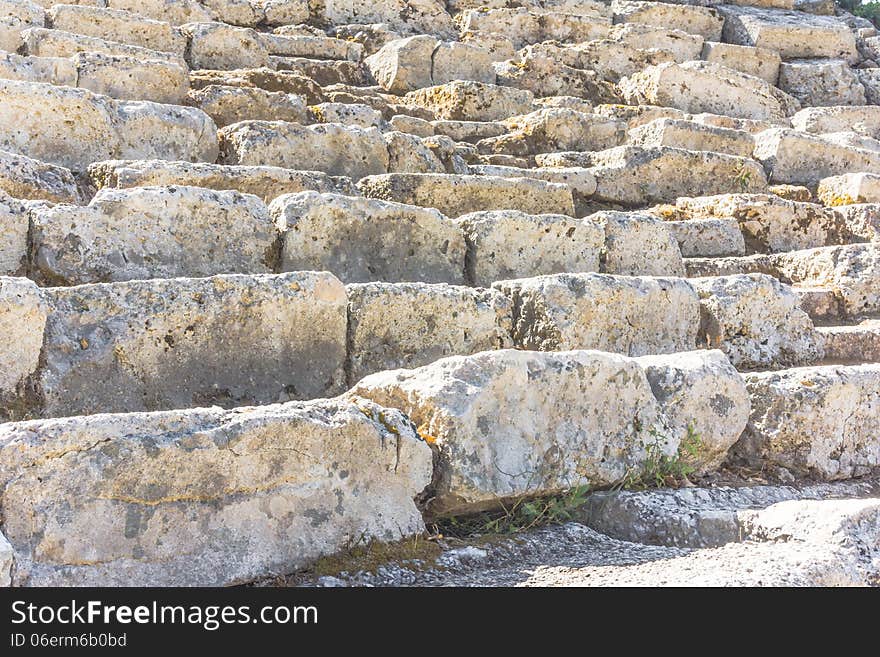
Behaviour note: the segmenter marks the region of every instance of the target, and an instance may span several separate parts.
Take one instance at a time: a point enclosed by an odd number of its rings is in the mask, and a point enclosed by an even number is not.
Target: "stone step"
[[[590,496],[577,518],[597,531],[617,539],[644,544],[689,548],[708,548],[752,540],[761,540],[771,518],[780,517],[786,510],[858,507],[860,500],[875,505],[880,494],[880,482],[874,479],[849,482],[812,484],[800,487],[764,485],[739,487],[687,488],[669,490],[596,492]],[[830,525],[813,527],[832,534],[837,527]]]
[[[81,199],[75,178],[69,169],[6,151],[0,151],[0,190],[17,199],[30,200],[43,200],[64,203],[77,203]]]
[[[534,12],[522,7],[504,8],[470,10],[463,12],[459,18],[462,31],[476,31],[500,34],[511,40],[516,48],[551,40],[559,41],[582,42],[604,37],[610,29],[611,18],[593,15],[572,14],[557,12]]]
[[[674,204],[653,207],[649,212],[665,218],[690,220],[715,218],[735,221],[744,236],[746,253],[774,253],[865,241],[865,231],[857,217],[850,217],[815,203],[792,201],[784,199],[772,194],[725,194],[692,198],[679,197]]]
[[[336,192],[352,196],[357,194],[357,190],[350,178],[327,175],[320,171],[300,171],[268,166],[247,166],[167,161],[163,160],[112,160],[92,164],[88,171],[90,182],[96,189],[168,186],[191,186],[219,190],[231,190],[258,196],[267,204],[279,196],[306,191],[326,193]],[[30,198],[16,193],[16,188],[6,190],[12,195],[21,198]],[[58,199],[69,202],[73,199]],[[0,187],[6,181],[0,180]]]
[[[68,32],[63,30],[34,27],[21,32],[20,41],[11,51],[18,50],[21,54],[38,57],[72,57],[80,53],[98,53],[115,57],[129,57],[135,59],[164,61],[181,66],[184,70],[188,70],[188,66],[184,58],[179,55],[105,39]]]
[[[826,206],[844,206],[852,204],[871,204],[880,203],[880,174],[872,173],[848,173],[824,178],[819,181],[817,196]]]
[[[186,100],[189,84],[188,69],[170,61],[137,59],[128,56],[110,55],[88,52],[81,52],[69,58],[21,56],[10,53],[0,54],[0,78],[82,88],[117,99],[130,100],[146,100],[154,102],[181,105]]]
[[[663,146],[695,151],[705,151],[750,158],[753,152],[755,140],[752,134],[745,131],[709,126],[701,123],[665,118],[658,118],[629,131],[627,139],[628,144],[645,147],[659,147]],[[557,150],[576,150],[560,148]]]
[[[644,468],[651,453],[675,454],[689,421],[705,438],[694,457],[697,467],[715,462],[739,436],[748,416],[748,399],[740,377],[720,352],[710,351],[652,357],[644,361],[592,351],[540,352],[503,350],[443,359],[421,369],[384,372],[363,378],[345,397],[351,399],[370,398],[381,405],[404,410],[438,453],[434,481],[427,505],[429,513],[443,515],[494,507],[505,498],[549,492],[587,483],[594,485],[611,484]],[[686,388],[690,394],[684,406],[675,401]]]
[[[216,127],[210,118],[198,109],[140,101],[119,101],[81,89],[9,80],[0,80],[0,149],[69,168],[75,171],[83,171],[93,162],[110,159],[146,159],[155,158],[197,161],[215,161],[218,152]],[[36,105],[42,110],[38,113],[31,111]]]
[[[731,450],[731,460],[753,467],[780,467],[797,476],[809,476],[825,480],[841,480],[868,474],[880,464],[880,442],[878,438],[878,406],[880,398],[880,363],[859,365],[835,365],[803,367],[773,372],[748,373],[743,375],[752,401],[751,416],[743,436]]]
[[[828,326],[818,326],[817,330],[823,338],[826,360],[853,363],[880,362],[880,320],[874,319],[866,319],[856,324]]]
[[[173,54],[182,58],[187,48],[187,39],[184,33],[167,22],[146,18],[137,13],[123,10],[79,5],[57,4],[46,12],[46,27],[60,30]]]
[[[679,197],[713,193],[758,192],[766,190],[767,182],[763,168],[751,159],[729,155],[700,151],[692,151],[664,146],[645,147],[628,145],[593,153],[573,152],[543,154],[535,157],[537,165],[548,167],[588,167],[596,178],[597,188],[593,198],[598,201],[604,201],[631,207],[641,207],[655,203],[669,202]]]
[[[853,317],[880,312],[880,304],[878,300],[876,267],[880,251],[876,244],[853,244],[842,246],[834,246],[775,254],[724,258],[691,258],[684,260],[688,276],[720,276],[745,273],[765,273],[798,287],[811,288],[822,288],[831,290],[837,302],[838,317]]]
[[[260,577],[285,574],[361,539],[393,541],[424,532],[425,524],[413,500],[431,481],[432,453],[402,414],[366,401],[321,400],[224,411],[216,408],[166,412],[102,415],[0,425],[0,482],[3,492],[3,532],[13,551],[12,583],[19,586],[123,585],[216,586],[244,583]]]
[[[712,41],[720,41],[725,18],[715,8],[681,4],[669,4],[662,2],[645,2],[634,0],[613,0],[611,4],[615,23],[640,23],[670,29],[678,29],[690,34],[695,34]]]
[[[692,113],[701,113],[705,112],[736,117],[782,123],[800,108],[797,100],[764,80],[715,63],[704,61],[692,61],[681,64],[667,63],[649,67],[621,81],[619,87],[628,104],[636,105],[643,104],[666,106]]]
[[[866,92],[857,75],[843,59],[812,59],[810,60],[796,60],[783,62],[780,67],[777,85],[782,90],[798,100],[804,108],[813,106],[860,106],[866,104]]]

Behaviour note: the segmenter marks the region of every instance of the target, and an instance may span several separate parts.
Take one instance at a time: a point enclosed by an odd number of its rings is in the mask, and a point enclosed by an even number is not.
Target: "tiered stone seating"
[[[776,583],[877,583],[876,476],[880,463],[880,40],[874,27],[820,0],[660,3],[634,0],[381,0],[105,0],[67,5],[47,0],[0,0],[0,585],[226,585],[289,574],[358,541],[393,541],[424,532],[427,520],[497,508],[516,499],[586,486],[596,489],[578,518],[608,551],[625,542],[721,552],[705,564],[708,580],[739,582],[724,559],[779,550],[784,559],[810,564]],[[623,492],[662,458],[689,462],[693,488]],[[665,582],[654,568],[632,568],[633,583]],[[789,536],[791,553],[767,540]]]

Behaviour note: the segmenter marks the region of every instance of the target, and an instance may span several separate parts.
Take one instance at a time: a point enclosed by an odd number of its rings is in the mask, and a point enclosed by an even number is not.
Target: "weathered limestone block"
[[[658,118],[668,118],[682,120],[690,120],[696,117],[675,108],[646,105],[600,104],[593,109],[593,113],[602,116],[624,121],[629,129],[633,129]]]
[[[465,240],[461,230],[452,222],[435,210],[373,199],[303,191],[299,194],[281,196],[271,203],[270,213],[283,236],[281,255],[281,269],[285,271],[300,270],[329,270],[346,282],[386,281],[390,282],[413,281],[461,284],[464,280]]]
[[[424,531],[424,522],[412,499],[431,482],[431,449],[420,441],[403,415],[360,399],[356,404],[339,400],[319,400],[226,411],[215,408],[164,412],[89,416],[3,425],[0,437],[0,476],[3,482],[3,531],[15,551],[15,585],[217,586],[235,584],[293,571],[358,540],[394,541]]]
[[[846,241],[863,241],[876,242],[880,241],[880,204],[872,203],[868,204],[852,204],[829,209],[842,223],[849,239]]]
[[[118,101],[114,103],[120,143],[117,157],[121,159],[158,159],[213,162],[217,159],[219,149],[216,125],[206,113],[196,108],[162,104],[145,101]]]
[[[287,28],[296,29],[297,25],[287,25],[275,29],[273,33],[260,33],[271,55],[278,55],[290,57],[303,57],[316,59],[345,60],[356,62],[362,61],[364,47],[358,43],[331,37],[291,32]]]
[[[341,283],[327,272],[299,272],[289,274],[253,276],[233,275],[194,279],[163,279],[47,289],[46,298],[52,309],[46,331],[38,385],[42,401],[41,414],[48,417],[114,412],[147,411],[215,405],[230,407],[330,396],[344,390],[344,375],[347,295]]]
[[[170,61],[137,59],[127,56],[108,55],[100,53],[81,52],[73,57],[77,78],[76,86],[117,99],[146,100],[154,102],[180,105],[184,103],[189,87],[188,70],[179,64]]]
[[[851,244],[853,245],[827,247],[774,255],[774,264],[783,274],[800,286],[809,287],[823,287],[833,290],[843,314],[851,317],[880,312],[880,246],[873,244]]]
[[[349,298],[349,384],[353,385],[363,377],[383,370],[420,367],[450,355],[468,355],[482,351],[511,347],[511,302],[498,291],[440,284],[412,283],[366,283],[346,286]]]
[[[813,106],[866,105],[865,91],[857,76],[846,61],[840,59],[798,60],[783,62],[779,70],[778,87],[798,100],[803,107]]]
[[[0,150],[0,189],[18,199],[46,200],[51,202],[76,203],[79,197],[75,180],[69,169],[39,161],[25,156]]]
[[[644,147],[663,146],[695,151],[707,151],[750,158],[754,147],[754,137],[748,132],[705,125],[696,122],[665,118],[659,118],[630,130],[628,136],[628,143]]]
[[[499,34],[509,39],[517,49],[527,45],[549,40],[576,43],[602,38],[609,32],[611,20],[607,17],[569,13],[562,11],[535,12],[523,7],[499,7],[470,10],[464,13],[461,22],[463,32],[485,32]]]
[[[122,10],[67,4],[57,4],[47,11],[47,26],[60,30],[170,53],[182,57],[187,47],[187,40],[183,33],[166,22],[145,18],[139,14]]]
[[[791,117],[792,126],[795,130],[819,134],[834,133],[846,131],[852,131],[862,135],[876,139],[880,137],[880,106],[869,105],[863,106],[847,106],[814,107],[805,108]]]
[[[611,211],[599,211],[588,218],[603,226],[605,235],[605,243],[602,253],[601,261],[602,271],[606,273],[628,276],[684,276],[684,268],[681,253],[674,235],[664,222],[646,214]]]
[[[468,283],[487,288],[495,281],[567,272],[597,272],[605,239],[603,227],[597,222],[560,215],[531,215],[516,211],[498,210],[463,215],[457,220],[463,231],[468,245],[468,253],[466,261]]]
[[[527,49],[515,58],[494,64],[497,85],[528,91],[540,98],[554,96],[569,96],[583,99],[592,103],[610,103],[619,102],[620,98],[614,85],[604,80],[594,71],[569,66],[555,59]]]
[[[365,196],[433,208],[450,217],[456,217],[476,211],[508,209],[533,214],[557,214],[574,215],[572,192],[566,185],[532,178],[504,178],[492,176],[437,174],[413,174],[394,173],[385,175],[369,176],[359,181],[358,187]]]
[[[310,13],[308,0],[256,0],[258,6],[265,17],[263,21],[268,25],[273,26],[282,26],[300,24],[304,23],[309,20]]]
[[[336,123],[364,128],[381,127],[384,123],[383,115],[380,111],[362,103],[326,102],[311,106],[307,109],[317,123]]]
[[[478,44],[464,43],[456,41],[441,42],[434,51],[431,59],[432,69],[432,84],[439,85],[458,80],[471,80],[488,84],[495,84],[496,78],[492,63],[496,60],[488,50]]]
[[[404,103],[423,107],[433,112],[437,119],[475,121],[494,121],[529,113],[533,108],[533,94],[529,91],[471,81],[455,81],[445,84],[422,89],[408,93],[404,98]]]
[[[11,586],[11,574],[14,563],[14,552],[12,547],[6,539],[4,535],[0,531],[0,587],[7,587]]]
[[[682,457],[699,474],[709,472],[721,465],[729,449],[740,437],[747,424],[751,409],[749,396],[743,379],[721,351],[711,350],[671,354],[642,356],[636,360],[643,368],[660,407],[674,433],[684,438],[690,433],[700,438],[694,454],[682,453]]]
[[[750,373],[744,376],[752,401],[752,414],[743,436],[733,451],[735,457],[750,464],[772,464],[781,466],[796,474],[812,476],[827,480],[846,479],[866,474],[880,465],[880,443],[876,440],[880,427],[880,365],[871,364],[855,366],[828,366],[799,368],[777,372]]]
[[[664,28],[681,30],[687,33],[699,35],[708,40],[720,41],[725,18],[714,8],[697,6],[686,4],[669,4],[661,2],[647,2],[628,0],[613,0],[612,7],[615,23],[640,23]]]
[[[388,42],[377,52],[365,59],[365,63],[373,76],[382,88],[391,93],[400,94],[433,85],[432,70],[432,58],[435,50],[440,42],[431,35],[418,35]]]
[[[457,32],[452,18],[446,11],[445,3],[438,0],[388,0],[378,3],[371,0],[325,0],[318,10],[318,16],[331,25],[374,24],[386,24],[391,30],[409,33],[429,33],[445,37],[451,37]]]
[[[29,221],[27,211],[23,204],[0,189],[0,276],[14,276],[24,274],[27,262]]]
[[[297,94],[303,96],[308,104],[316,104],[325,101],[324,94],[319,85],[312,80],[292,71],[277,71],[263,67],[254,69],[237,69],[228,71],[208,70],[193,71],[190,75],[191,84],[193,89],[200,89],[209,85],[232,86],[258,88],[270,92],[280,92],[290,94]]]
[[[681,64],[668,63],[654,66],[621,81],[619,89],[628,103],[668,106],[692,113],[706,112],[728,116],[779,122],[800,109],[797,100],[763,80],[713,63],[702,61],[694,61]]]
[[[215,13],[217,21],[231,25],[245,27],[255,27],[264,17],[260,0],[200,0],[204,5]]]
[[[51,57],[71,57],[81,52],[99,53],[112,56],[130,57],[135,59],[169,61],[186,68],[186,62],[182,57],[176,54],[141,47],[55,29],[45,29],[41,27],[33,27],[21,33],[22,44],[19,51],[30,56]]]
[[[529,46],[526,50],[574,68],[585,69],[596,72],[600,79],[615,83],[622,77],[631,75],[649,66],[677,60],[674,53],[667,49],[640,47],[606,38],[572,45],[563,45],[553,42],[546,42]]]
[[[35,373],[38,367],[44,329],[48,313],[48,307],[39,288],[29,279],[0,276],[0,332],[4,337],[3,345],[0,349],[0,419],[14,418],[21,413],[20,407],[28,403],[22,394],[28,378]]]
[[[683,258],[702,257],[718,257],[744,255],[746,251],[744,238],[738,222],[734,219],[695,219],[679,221],[664,221],[666,226],[676,239]]]
[[[181,26],[190,43],[187,52],[187,63],[194,69],[221,69],[256,68],[266,66],[269,62],[269,51],[257,32],[249,28],[235,27],[215,22],[207,23],[192,23]]]
[[[414,135],[393,131],[382,133],[387,146],[389,157],[389,171],[405,173],[445,173],[446,169],[440,158],[419,138]]]
[[[138,13],[143,16],[157,20],[165,21],[177,26],[192,22],[217,20],[216,13],[197,0],[105,0],[106,6],[112,9],[124,10]],[[54,0],[46,0],[47,3],[54,3]]]
[[[784,60],[799,58],[843,58],[853,64],[858,58],[855,36],[845,23],[832,16],[819,16],[797,11],[787,11],[727,5],[719,8],[724,16],[723,40],[730,43],[760,47],[777,51]]]
[[[495,507],[503,499],[525,495],[544,494],[579,485],[608,485],[643,469],[650,445],[656,453],[674,454],[679,441],[667,435],[665,424],[642,368],[633,360],[618,355],[585,351],[554,353],[502,350],[461,357],[450,357],[418,369],[377,373],[360,381],[349,394],[357,397],[368,397],[385,406],[399,408],[413,420],[422,436],[429,436],[436,455],[433,497],[428,510],[437,515]]]
[[[296,169],[320,170],[332,175],[342,175],[357,179],[373,174],[381,174],[387,172],[389,161],[388,151],[380,131],[374,128],[365,129],[339,124],[321,124],[306,126],[288,122],[244,121],[222,128],[219,132],[221,147],[220,163],[224,164],[265,165]]]
[[[42,284],[60,285],[184,276],[198,277],[224,273],[264,273],[273,271],[277,237],[266,207],[258,198],[231,191],[217,191],[192,187],[140,187],[129,189],[101,189],[86,207],[61,205],[36,209],[32,214],[32,240],[34,275]]]
[[[33,27],[42,27],[45,23],[45,12],[43,7],[28,0],[4,0],[0,5],[0,50],[11,52],[16,52],[21,45],[22,33],[26,30]]]
[[[90,162],[115,157],[119,148],[119,137],[116,125],[116,111],[111,99],[79,89],[0,79],[0,149],[77,170],[83,170]]]
[[[219,190],[235,190],[244,194],[254,194],[268,204],[279,195],[304,191],[357,193],[349,179],[331,177],[321,171],[298,171],[276,167],[223,165],[155,160],[114,160],[92,164],[89,168],[90,181],[98,189],[105,187],[118,188],[183,185]]]
[[[815,185],[824,178],[849,173],[880,173],[880,153],[833,143],[819,136],[782,128],[775,128],[756,134],[756,144],[753,156],[763,164],[770,182]]]
[[[77,86],[77,74],[76,65],[67,58],[53,57],[41,57],[23,56],[8,52],[0,52],[0,78],[5,79],[33,82],[41,82],[63,86]]]
[[[761,78],[773,86],[777,83],[781,61],[779,53],[772,49],[708,41],[703,44],[702,59],[709,62],[750,75]]]
[[[866,101],[873,105],[880,104],[880,69],[876,68],[870,68],[868,69],[857,69],[856,73],[861,83],[865,90],[866,97]]]
[[[623,146],[594,154],[590,161],[597,183],[596,199],[630,205],[644,205],[672,200],[680,196],[690,196],[714,192],[719,193],[736,191],[759,192],[766,189],[767,180],[761,166],[750,159],[715,153],[691,151],[666,147],[645,148],[634,146]],[[560,162],[569,167],[578,162]]]
[[[847,242],[849,237],[846,226],[836,214],[817,204],[789,201],[773,195],[761,194],[727,194],[723,195],[692,198],[679,198],[675,206],[685,214],[693,218],[705,218],[712,217],[736,219],[744,236],[748,253],[783,252]]]
[[[625,138],[625,124],[620,121],[565,108],[555,107],[541,109],[526,115],[510,118],[503,122],[507,129],[506,134],[481,140],[477,145],[482,153],[501,153],[518,156],[527,156],[539,153],[575,150],[591,151],[612,148],[622,143]]]
[[[823,354],[821,338],[815,331],[809,316],[801,309],[798,297],[791,289],[771,276],[763,274],[744,274],[740,275],[688,279],[699,294],[701,322],[699,340],[701,345],[721,349],[736,367],[745,369],[767,367],[790,366],[813,362],[821,358]]]
[[[215,85],[209,85],[197,90],[190,91],[186,98],[187,104],[197,107],[210,116],[218,127],[222,127],[246,120],[281,121],[300,123],[309,123],[309,117],[304,98],[298,95],[279,92],[269,92],[258,88]]]
[[[696,293],[685,279],[619,276],[592,273],[574,274],[560,274],[497,282],[492,286],[508,295],[514,304],[513,339],[517,348],[550,351],[577,349],[594,349],[634,356],[656,353],[687,351],[695,348],[700,319],[699,301]]]
[[[361,87],[371,85],[373,81],[366,67],[359,62],[340,60],[311,59],[303,57],[292,57],[270,56],[268,65],[278,70],[290,70],[311,79],[316,83],[323,86],[330,86],[336,84]]]
[[[608,36],[610,40],[635,48],[657,49],[671,52],[675,62],[682,63],[700,59],[704,41],[702,36],[677,29],[672,29],[660,26],[640,23],[621,23],[613,26]]]
[[[850,173],[838,176],[834,176],[822,179],[819,183],[818,190],[818,198],[827,206],[844,206],[852,204],[871,203],[880,203],[880,174],[860,173]]]

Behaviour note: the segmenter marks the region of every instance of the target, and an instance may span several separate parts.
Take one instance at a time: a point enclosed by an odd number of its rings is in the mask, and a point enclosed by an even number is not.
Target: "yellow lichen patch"
[[[428,432],[429,427],[428,427],[427,423],[424,423],[417,428],[418,435],[428,444],[432,445],[436,444],[437,438],[429,433]]]

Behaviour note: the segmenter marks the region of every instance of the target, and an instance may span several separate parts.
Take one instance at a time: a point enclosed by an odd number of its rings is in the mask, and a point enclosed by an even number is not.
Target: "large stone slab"
[[[181,28],[186,35],[189,43],[186,53],[188,63],[192,69],[219,69],[254,68],[269,65],[269,50],[260,35],[253,29],[233,26],[217,22],[186,23]]]
[[[148,411],[215,405],[229,407],[331,396],[344,390],[346,294],[341,282],[326,272],[305,272],[255,276],[231,275],[197,279],[162,279],[48,289],[45,296],[52,310],[45,333],[38,387],[42,401],[41,415],[51,417],[112,412]]]
[[[64,205],[36,208],[32,214],[33,275],[43,284],[62,285],[180,276],[206,276],[223,273],[264,273],[273,271],[276,257],[277,232],[270,219],[266,206],[257,197],[230,191],[217,191],[185,186],[103,189],[84,207]]]
[[[832,16],[820,16],[797,11],[789,11],[727,5],[720,8],[724,16],[723,40],[730,43],[760,47],[777,51],[783,59],[806,58],[842,58],[854,64],[858,59],[855,36],[844,22]]]
[[[843,246],[835,246],[778,254],[773,257],[773,264],[782,274],[802,287],[822,287],[832,290],[844,315],[853,317],[880,312],[880,247],[875,244],[855,244]]]
[[[599,272],[600,257],[605,241],[605,231],[599,222],[554,214],[532,215],[516,211],[499,210],[473,213],[461,216],[458,220],[467,241],[468,251],[466,263],[468,284],[489,287],[494,281],[567,272]]]
[[[696,122],[666,118],[658,118],[629,131],[628,143],[644,147],[665,146],[688,150],[714,152],[750,158],[754,147],[754,138],[749,132],[711,126]]]
[[[235,584],[288,573],[360,540],[394,541],[424,531],[424,523],[412,499],[431,482],[431,451],[414,433],[409,422],[397,411],[379,408],[363,399],[356,404],[332,399],[227,411],[215,409],[91,416],[3,425],[0,429],[0,479],[2,483],[3,532],[15,551],[14,585],[169,586],[215,586]]]
[[[155,59],[140,59],[129,56],[111,55],[101,53],[81,52],[71,58],[76,71],[76,86],[117,99],[142,100],[170,104],[184,104],[189,86],[188,70],[179,63]]]
[[[825,107],[808,107],[798,112],[791,117],[792,127],[799,131],[820,134],[853,131],[862,135],[874,138],[880,137],[880,106],[873,105],[853,106],[840,105]]]
[[[75,203],[79,200],[79,195],[74,177],[69,169],[5,151],[0,151],[0,189],[17,199],[30,200],[44,200],[52,202]]]
[[[0,276],[13,276],[25,274],[27,262],[29,222],[27,210],[24,204],[0,190]]]
[[[187,40],[183,33],[166,22],[145,18],[137,13],[121,10],[70,4],[59,4],[52,7],[47,13],[47,27],[123,43],[159,51],[168,52],[182,57],[187,47]]]
[[[497,282],[492,286],[508,295],[514,303],[513,333],[514,343],[518,348],[539,350],[596,349],[632,356],[693,350],[695,348],[700,319],[700,309],[698,295],[686,280],[677,278],[630,277],[589,273],[585,274],[560,274]]]
[[[703,61],[694,61],[681,64],[666,63],[650,67],[621,81],[620,88],[623,95],[630,105],[646,104],[673,107],[693,114],[705,112],[736,117],[781,122],[800,108],[797,100],[764,80],[714,63]]]
[[[855,366],[828,366],[799,368],[777,372],[752,373],[744,376],[752,401],[752,414],[744,435],[732,452],[735,457],[750,464],[772,464],[783,467],[794,473],[826,479],[845,479],[866,474],[880,465],[880,444],[877,440],[880,399],[880,365],[871,364]]]
[[[815,185],[824,178],[847,173],[880,173],[880,153],[835,143],[820,136],[782,128],[775,128],[757,134],[754,157],[762,163],[767,171],[770,182],[810,185]]]
[[[461,357],[449,357],[419,369],[382,372],[361,380],[349,393],[353,398],[367,397],[384,406],[399,408],[413,420],[422,436],[431,442],[436,454],[435,473],[428,510],[437,515],[496,507],[501,500],[525,495],[544,494],[579,485],[607,485],[641,471],[650,452],[671,455],[677,450],[679,438],[670,435],[643,369],[636,361],[619,355],[587,351],[548,353],[502,350]]]
[[[716,9],[688,4],[670,4],[662,2],[647,2],[632,0],[613,0],[612,7],[615,23],[640,23],[670,29],[677,29],[687,33],[701,36],[708,40],[719,41],[721,37],[724,18]]]
[[[395,282],[408,281],[462,284],[464,279],[466,245],[463,234],[459,227],[435,210],[411,205],[368,198],[306,192],[278,197],[270,206],[271,216],[283,234],[280,266],[283,271],[315,269],[331,271],[344,281],[350,283],[377,281]]]
[[[20,416],[30,403],[24,388],[30,376],[37,370],[43,338],[43,333],[49,309],[36,285],[28,279],[0,276],[0,334],[5,336],[0,352],[0,419],[6,420]]]
[[[822,59],[818,60],[795,60],[782,63],[779,70],[778,87],[798,100],[803,107],[822,106],[838,106],[845,105],[860,106],[866,104],[865,90],[855,73],[846,61],[839,59]]]
[[[833,212],[817,204],[787,200],[771,194],[727,194],[723,195],[694,198],[678,198],[676,208],[691,218],[735,218],[745,238],[747,253],[773,252],[783,252],[847,242],[851,236],[844,221]]]
[[[215,122],[220,127],[246,120],[285,121],[300,123],[310,123],[310,118],[303,96],[278,92],[270,92],[260,88],[219,85],[208,85],[197,90],[191,90],[187,96],[187,103],[196,107],[207,113]]]
[[[86,35],[69,32],[57,29],[48,29],[41,27],[32,27],[21,33],[21,43],[17,51],[31,56],[68,58],[86,52],[145,60],[159,60],[177,64],[187,70],[186,61],[179,55]]]
[[[852,204],[871,203],[880,203],[880,174],[860,173],[850,173],[821,179],[818,186],[817,196],[826,206],[844,206]]]
[[[343,175],[358,179],[365,176],[387,172],[389,163],[388,151],[380,131],[375,128],[362,128],[333,123],[305,126],[298,124],[279,121],[243,121],[221,129],[219,133],[221,147],[220,164],[228,164],[274,166],[293,169],[320,170],[332,175]]]
[[[597,178],[596,199],[632,206],[641,206],[673,200],[677,197],[729,192],[759,192],[766,189],[767,181],[763,168],[751,159],[703,151],[695,151],[666,147],[622,146],[591,155],[586,163]],[[580,162],[562,160],[560,164],[571,166]]]
[[[684,451],[680,456],[698,474],[710,472],[720,466],[725,459],[729,449],[740,437],[748,421],[751,408],[749,396],[743,379],[723,353],[717,349],[681,353],[643,356],[636,360],[643,367],[654,394],[675,435],[690,437],[690,452]]]
[[[823,356],[822,342],[809,317],[801,308],[799,298],[790,288],[769,275],[756,273],[738,275],[688,279],[699,294],[701,320],[699,342],[705,347],[721,349],[737,368],[749,368],[789,366],[814,362]]]
[[[357,185],[365,196],[435,208],[447,216],[456,217],[476,211],[508,209],[533,214],[562,214],[573,216],[574,212],[572,192],[567,185],[533,178],[504,178],[493,176],[438,174],[415,174],[394,173],[365,177]]]
[[[120,188],[181,185],[220,190],[233,190],[258,196],[267,203],[284,194],[306,191],[353,193],[355,189],[350,179],[330,176],[320,171],[298,171],[279,167],[227,165],[158,160],[112,160],[91,165],[88,172],[91,183],[98,189],[105,187]]]
[[[765,48],[707,41],[703,44],[702,59],[746,74],[758,77],[773,85],[777,82],[781,60],[778,52]]]
[[[412,283],[368,283],[347,286],[349,301],[349,332],[348,379],[351,386],[365,376],[383,370],[420,367],[450,355],[469,355],[477,352],[511,347],[511,302],[498,291],[440,284]]]
[[[533,94],[529,91],[471,81],[455,81],[448,83],[421,89],[409,93],[404,97],[405,103],[425,108],[433,112],[437,119],[477,121],[494,121],[529,113],[533,108]]]

